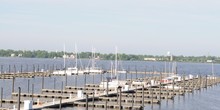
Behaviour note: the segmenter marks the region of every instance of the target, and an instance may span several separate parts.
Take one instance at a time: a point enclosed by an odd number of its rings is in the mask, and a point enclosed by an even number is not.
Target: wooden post
[[[9,65],[9,73],[11,73],[11,65]]]
[[[207,78],[207,74],[205,77],[205,86],[207,89],[208,83]]]
[[[147,65],[145,68],[145,79],[147,76]]]
[[[105,110],[107,110],[107,99],[105,102]]]
[[[174,80],[173,78],[172,84],[173,86],[172,85],[173,96],[175,96],[174,93],[175,93],[174,90],[174,83],[175,85]]]
[[[121,110],[122,109],[121,104],[122,99],[120,98],[122,98],[121,93],[121,88],[123,88],[119,86],[118,88],[119,90],[119,110]]]
[[[191,80],[193,81],[192,84],[192,92],[194,92],[194,78]]]
[[[13,75],[12,82],[12,93],[14,93],[15,81],[15,77]]]
[[[54,90],[56,87],[56,78],[54,78]]]
[[[144,108],[144,84],[142,87],[142,108]]]
[[[1,65],[1,75],[3,72],[3,65]]]
[[[1,101],[0,106],[1,108],[2,106],[3,94],[3,88],[1,86],[1,98],[0,103]]]
[[[183,76],[183,92],[185,95],[185,73]]]
[[[86,94],[86,110],[88,110],[88,94]]]
[[[65,73],[65,86],[67,86],[68,80],[67,82],[68,79],[67,78],[66,67],[64,71]]]
[[[135,64],[135,69],[136,75],[136,79],[138,79],[137,76],[137,66]]]
[[[126,71],[125,76],[125,80],[127,80],[127,75],[128,71]],[[127,68],[127,70],[128,70],[128,69]]]
[[[34,95],[33,97],[34,93],[34,82],[32,85],[32,101],[34,104]]]
[[[132,106],[131,110],[133,110],[134,102],[134,94],[132,92]]]
[[[20,73],[24,72],[23,71],[23,65],[21,65],[21,68]]]
[[[44,89],[44,75],[42,75],[42,90]],[[42,92],[43,92],[44,91],[42,91]]]
[[[43,69],[45,72],[46,68],[45,64],[43,64],[43,65]]]
[[[41,71],[40,70],[40,67],[38,63],[37,68],[37,72]]]
[[[92,82],[94,85],[94,74],[92,74]]]
[[[50,67],[48,63],[47,65],[47,69],[44,70],[46,71],[50,71]]]
[[[169,93],[168,86],[167,84],[166,91],[166,98],[168,101],[168,95]]]
[[[117,87],[117,105],[119,102],[118,97],[119,99],[119,92]]]
[[[161,103],[161,83],[162,77],[162,73],[160,71],[160,80],[159,85],[160,83],[159,87],[160,91],[159,92],[159,98]]]
[[[59,109],[61,110],[62,108],[62,101],[63,89],[63,81],[61,84],[61,93],[60,100]]]
[[[21,104],[20,99],[21,89],[22,88],[18,87],[18,109],[16,110],[20,110],[20,102]]]
[[[130,73],[130,67],[129,65],[129,70],[131,81],[132,83],[133,79],[133,75],[131,71]]]
[[[86,78],[86,73],[84,76],[84,90],[86,90],[86,83],[87,79]]]
[[[111,79],[107,78],[107,92],[106,90],[107,94],[107,98],[108,97],[109,85],[109,80]]]
[[[29,92],[30,80],[28,78],[28,94]]]
[[[199,78],[199,82],[200,86],[199,85],[201,91],[202,87],[202,79],[200,74]]]
[[[77,74],[75,77],[75,87],[77,87]]]
[[[92,105],[92,110],[94,110],[94,100],[95,102],[94,98],[95,92],[93,92],[93,96],[92,103],[93,107]]]
[[[153,88],[151,86],[150,90],[151,88],[151,104],[153,107]]]
[[[35,71],[35,65],[33,63],[33,74]]]
[[[28,64],[26,64],[26,71],[28,74],[29,71]]]
[[[102,75],[103,77],[102,73],[100,79],[102,82]]]

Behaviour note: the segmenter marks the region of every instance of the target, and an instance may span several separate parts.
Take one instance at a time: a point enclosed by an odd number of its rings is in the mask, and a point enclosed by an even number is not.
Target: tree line
[[[52,51],[52,52],[47,51],[43,50],[32,50],[34,51],[27,50],[21,51],[23,50],[14,50],[8,49],[10,50],[5,50],[1,49],[0,52],[0,57],[16,57],[35,58],[62,58],[64,54],[64,52],[63,51],[57,52]],[[154,58],[158,61],[169,61],[170,59],[171,58],[167,56],[149,55],[138,55],[130,54],[120,53],[118,54],[118,58],[119,60],[132,61],[143,61],[145,57],[146,58]],[[180,55],[182,56],[173,56],[173,61],[182,62],[201,62],[203,63],[208,61],[209,60],[217,62],[215,63],[220,63],[220,57],[214,56],[186,56]],[[115,54],[111,53],[107,54],[97,53],[95,53],[97,58],[104,60],[114,60],[115,58]],[[80,52],[79,54],[78,52],[78,57],[83,59],[87,59],[91,58],[92,54],[92,52]],[[65,54],[68,56],[74,56],[74,53],[72,52],[66,52]]]

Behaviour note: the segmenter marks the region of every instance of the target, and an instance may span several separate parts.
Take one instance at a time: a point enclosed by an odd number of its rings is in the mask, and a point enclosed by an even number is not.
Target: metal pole
[[[20,110],[20,102],[21,104],[20,99],[21,89],[22,88],[18,87],[18,110]]]

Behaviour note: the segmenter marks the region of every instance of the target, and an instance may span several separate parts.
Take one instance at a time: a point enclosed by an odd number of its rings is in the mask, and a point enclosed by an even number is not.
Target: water
[[[170,100],[163,100],[161,105],[152,105],[154,106],[147,105],[144,109],[159,110],[186,110],[184,109],[193,110],[197,109],[202,110],[218,110],[220,107],[219,103],[220,101],[220,96],[219,94],[220,90],[220,86],[215,86],[217,87],[210,88],[206,90],[198,91],[194,92],[194,94],[187,94],[184,96],[176,96],[174,101]],[[51,59],[29,58],[0,58],[1,73],[3,74],[9,72],[17,72],[21,71],[25,72],[29,72],[41,70],[46,70],[59,69],[63,68],[63,59]],[[168,72],[172,70],[170,62],[156,62],[134,61],[121,61],[120,64],[119,69],[128,69],[128,68],[132,71],[138,70],[139,71],[145,71],[147,68],[147,71],[162,71],[166,70]],[[200,75],[207,75],[207,74],[211,75],[212,71],[212,65],[207,63],[177,63],[178,69],[178,74],[183,74],[183,73],[187,74]],[[22,92],[28,92],[28,80],[30,81],[29,92],[32,92],[31,85],[34,84],[34,93],[40,93],[41,87],[42,77],[36,77],[34,78],[16,78],[15,83],[15,90],[17,93],[17,87],[21,87]],[[83,86],[85,82],[83,81],[86,76],[86,83],[93,83],[98,84],[101,80],[110,74],[105,74],[104,76],[98,75],[94,75],[94,82],[91,75],[68,76],[68,86],[74,86],[77,78],[77,86]],[[59,77],[53,76],[51,77],[45,77],[45,83],[44,88],[51,89],[61,89],[62,82],[65,83],[65,76]],[[12,80],[7,79],[3,80],[1,78],[0,83],[0,87],[4,87],[4,93],[3,98],[9,99],[11,98],[12,84]],[[110,69],[111,61],[100,60],[95,63],[104,69],[108,70]],[[84,59],[79,61],[79,67],[84,67],[88,66],[89,60]],[[219,76],[220,66],[219,64],[214,64],[214,73]],[[76,65],[75,64],[74,60],[68,58],[67,63],[67,67]],[[134,74],[128,74],[128,78],[134,77],[135,79],[136,75]],[[125,78],[125,74],[121,74],[119,78],[123,79]],[[139,78],[145,76],[142,74],[138,74],[137,77]],[[73,108],[63,108],[67,110],[72,110]],[[85,109],[83,108],[74,108],[76,109]],[[10,64],[10,70],[8,69]]]

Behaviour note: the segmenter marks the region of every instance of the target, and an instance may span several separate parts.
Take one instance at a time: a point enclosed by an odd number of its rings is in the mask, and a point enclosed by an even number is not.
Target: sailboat
[[[64,59],[64,69],[62,70],[58,70],[53,72],[53,74],[55,74],[66,75],[64,74],[71,76],[69,75],[73,75],[84,74],[84,71],[78,68],[78,61],[77,48],[75,44],[75,57],[76,63],[75,67],[68,67],[66,70],[66,61],[65,48],[65,44],[64,46],[64,57],[63,55]]]
[[[107,88],[114,88],[115,89],[120,86],[124,88],[125,88],[126,84],[128,87],[129,83],[129,82],[125,80],[119,80],[118,77],[118,73],[117,69],[118,67],[117,52],[117,46],[116,48],[115,56],[115,60],[114,71],[113,68],[113,63],[111,63],[111,68],[112,72],[111,73],[111,77],[107,77],[107,80],[101,82],[99,86],[100,87],[105,88],[109,87]],[[114,77],[113,75],[114,72]]]
[[[84,73],[91,74],[89,73],[96,74],[100,74],[104,73],[104,70],[100,68],[95,65],[95,58],[96,60],[95,50],[96,49],[92,48],[92,52],[91,61],[92,65],[91,63],[91,68],[90,66],[86,68],[85,67]]]

